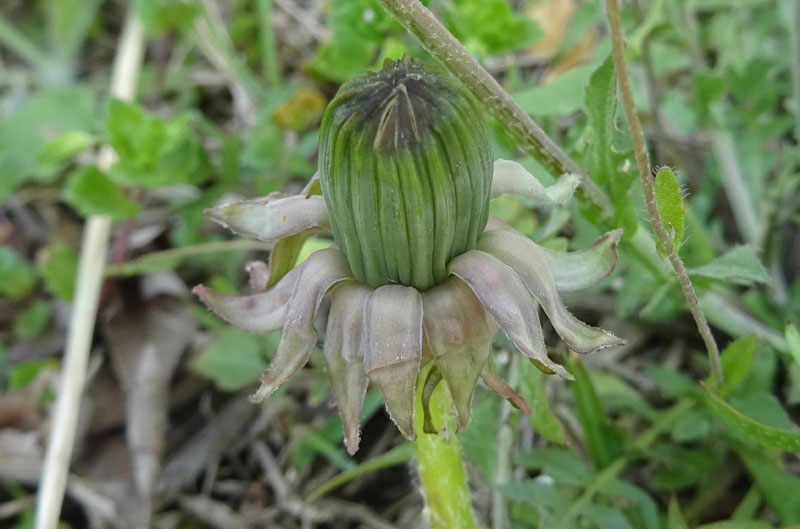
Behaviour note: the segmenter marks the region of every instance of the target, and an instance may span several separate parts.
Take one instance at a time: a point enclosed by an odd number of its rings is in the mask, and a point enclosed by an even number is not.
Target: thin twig
[[[48,445],[38,497],[36,513],[36,529],[54,529],[58,523],[74,441],[78,412],[86,377],[86,368],[93,333],[99,294],[102,280],[112,220],[106,216],[93,216],[88,219],[84,231],[84,238],[76,284],[76,292],[63,366],[58,397],[53,414],[54,423]],[[141,23],[131,8],[127,15],[113,69],[110,92],[113,97],[129,100],[133,98],[144,51],[144,35]],[[98,162],[101,168],[108,169],[114,160],[114,152],[107,146],[100,154]]]
[[[717,385],[723,380],[720,358],[718,348],[705,317],[684,264],[665,229],[657,208],[654,182],[644,136],[634,102],[626,66],[625,53],[620,20],[618,0],[608,0],[607,5],[612,42],[612,52],[626,116],[629,124],[636,159],[643,187],[647,209],[656,236],[662,245],[676,274],[687,304],[707,349],[711,371]]]
[[[599,207],[606,217],[613,216],[613,207],[607,196],[586,174],[541,128],[513,99],[485,69],[480,65],[468,51],[435,17],[419,0],[377,0],[407,30],[415,35],[430,54],[438,60],[455,76],[460,79],[463,84],[512,135],[523,149],[535,158],[555,177],[568,173],[582,174],[581,187],[587,198]]]

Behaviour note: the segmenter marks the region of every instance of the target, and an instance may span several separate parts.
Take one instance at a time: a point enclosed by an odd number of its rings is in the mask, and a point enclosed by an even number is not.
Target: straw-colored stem
[[[48,444],[37,501],[35,524],[35,529],[55,529],[58,524],[74,442],[79,409],[86,378],[86,371],[91,344],[111,228],[111,219],[106,216],[93,216],[88,219],[84,229],[84,236],[76,284],[76,291],[57,399],[53,415],[53,425]],[[127,16],[116,55],[111,83],[111,96],[128,100],[134,96],[144,50],[144,35],[141,23],[131,9]],[[102,169],[108,169],[114,160],[114,152],[107,146],[100,154],[98,164]]]

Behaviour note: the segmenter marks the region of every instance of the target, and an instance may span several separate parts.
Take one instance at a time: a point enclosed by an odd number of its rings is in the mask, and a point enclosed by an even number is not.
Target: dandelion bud
[[[487,128],[478,105],[454,78],[433,72],[416,61],[405,58],[399,61],[387,61],[381,72],[371,72],[344,84],[324,113],[320,135],[319,171],[335,241],[346,257],[354,278],[372,287],[390,284],[398,284],[426,290],[444,281],[448,274],[447,267],[451,259],[475,247],[487,221],[492,172],[492,160]]]

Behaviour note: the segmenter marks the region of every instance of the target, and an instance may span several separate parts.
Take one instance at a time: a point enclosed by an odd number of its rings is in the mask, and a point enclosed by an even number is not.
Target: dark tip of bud
[[[450,78],[434,73],[419,61],[405,56],[399,60],[386,59],[382,70],[368,73],[343,85],[338,97],[343,97],[339,112],[343,115],[358,115],[359,127],[364,124],[376,150],[386,153],[394,153],[406,148],[411,148],[423,142],[433,120],[442,112],[443,106],[439,100],[453,89],[446,90],[454,81]]]

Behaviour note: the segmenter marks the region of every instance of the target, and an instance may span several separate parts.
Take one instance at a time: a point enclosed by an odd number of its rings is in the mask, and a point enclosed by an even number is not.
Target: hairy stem
[[[408,31],[416,36],[431,55],[442,63],[487,109],[513,136],[522,148],[541,163],[551,174],[557,177],[566,173],[582,174],[581,187],[587,198],[600,208],[605,216],[612,216],[613,208],[607,196],[585,173],[541,128],[536,122],[521,109],[513,99],[485,69],[476,61],[468,51],[435,17],[432,13],[417,0],[378,0],[381,5]]]
[[[422,402],[422,394],[426,379],[432,364],[420,371],[417,384],[417,396],[415,406],[415,424],[416,438],[414,445],[421,490],[425,500],[425,511],[430,529],[475,529],[475,522],[465,472],[456,431],[456,419],[450,395],[443,382],[438,385],[430,398],[429,407],[433,421],[439,432],[438,434],[428,434],[423,431],[424,414]]]
[[[658,212],[653,178],[643,132],[635,106],[627,71],[618,0],[607,0],[607,6],[612,42],[612,53],[621,92],[624,107],[631,133],[635,156],[641,178],[647,209],[656,237],[663,246],[670,262],[676,274],[687,304],[707,349],[711,372],[718,385],[722,380],[722,372],[719,351],[683,262],[676,250]]]

